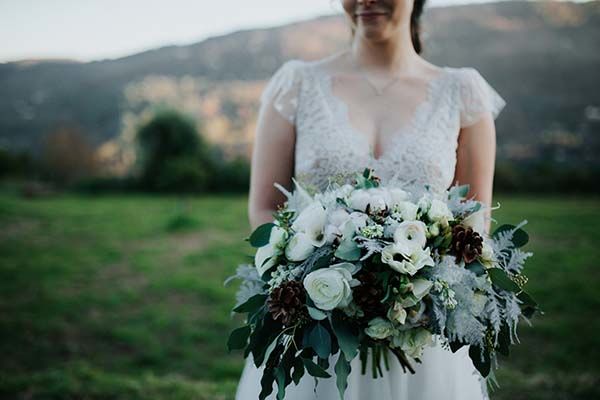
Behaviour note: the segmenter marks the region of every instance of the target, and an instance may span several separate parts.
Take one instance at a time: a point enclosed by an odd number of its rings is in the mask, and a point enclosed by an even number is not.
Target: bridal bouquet
[[[516,226],[501,225],[488,237],[474,229],[476,213],[482,210],[482,203],[466,197],[468,186],[453,186],[441,196],[426,191],[418,196],[400,188],[383,186],[371,170],[366,169],[363,174],[358,174],[353,184],[340,185],[312,195],[296,182],[294,192],[290,193],[276,184],[287,196],[285,206],[274,212],[274,222],[259,226],[247,239],[257,249],[253,264],[240,265],[234,278],[242,279],[234,312],[246,314],[245,325],[233,331],[228,340],[229,349],[245,350],[244,356],[251,354],[257,367],[264,365],[260,399],[267,398],[277,382],[277,399],[284,399],[286,387],[293,382],[297,384],[306,372],[316,378],[330,378],[329,363],[333,360],[337,386],[342,399],[353,359],[359,357],[364,375],[370,356],[372,377],[383,376],[382,363],[387,369],[390,356],[396,357],[404,370],[414,373],[412,362],[419,362],[425,348],[437,339],[452,352],[466,345],[473,364],[484,377],[493,377],[491,366],[497,367],[497,353],[508,355],[510,345],[518,341],[516,331],[519,318],[529,319],[538,308],[535,302],[524,290],[527,279],[522,273],[524,262],[533,254],[520,249],[529,239],[522,227],[526,221]]]

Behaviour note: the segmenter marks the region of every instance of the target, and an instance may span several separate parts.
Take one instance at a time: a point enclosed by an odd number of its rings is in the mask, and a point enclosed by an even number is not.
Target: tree
[[[211,177],[215,169],[214,162],[210,156],[210,147],[198,133],[193,120],[174,110],[165,110],[159,112],[146,124],[141,127],[137,134],[141,172],[140,177],[140,182],[143,188],[154,191],[187,192],[206,190],[210,184]]]
[[[70,125],[62,125],[50,133],[46,136],[42,146],[42,164],[44,168],[44,174],[48,176],[53,182],[63,185],[67,185],[72,184],[80,180],[94,175],[98,170],[98,161],[93,146],[87,141],[86,137],[78,127]]]

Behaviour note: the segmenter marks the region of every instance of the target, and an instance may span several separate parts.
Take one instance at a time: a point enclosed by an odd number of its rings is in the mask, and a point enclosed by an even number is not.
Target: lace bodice
[[[419,104],[410,122],[391,136],[381,155],[377,159],[367,136],[356,130],[350,122],[347,105],[332,92],[332,74],[320,65],[324,60],[308,61],[292,59],[282,64],[269,81],[261,96],[261,102],[264,106],[270,101],[277,111],[295,126],[296,141],[295,148],[295,178],[310,189],[325,189],[332,179],[341,182],[348,181],[353,174],[367,167],[373,168],[382,181],[417,190],[427,184],[432,191],[443,191],[452,184],[456,162],[456,152],[460,129],[475,123],[489,111],[495,118],[506,104],[502,97],[492,88],[476,69],[468,67],[444,67],[442,73],[429,82],[426,99]]]

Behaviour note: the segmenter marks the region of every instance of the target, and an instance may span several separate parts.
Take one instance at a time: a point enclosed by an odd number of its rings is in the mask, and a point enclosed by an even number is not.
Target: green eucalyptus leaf
[[[251,326],[245,326],[236,329],[232,331],[230,335],[227,343],[229,351],[234,350],[238,350],[243,349],[246,347],[251,331]]]
[[[245,302],[238,306],[233,309],[234,312],[239,313],[252,313],[257,311],[261,306],[265,304],[265,302],[268,296],[263,294],[258,294],[251,297]]]
[[[359,339],[357,329],[355,326],[344,320],[341,314],[335,311],[332,315],[331,324],[341,350],[344,354],[347,360],[351,360],[355,358],[357,354],[359,345]]]
[[[259,400],[265,400],[273,391],[273,384],[275,380],[275,376],[274,369],[269,368],[265,368],[260,382],[261,384],[261,391],[259,395]]]
[[[249,238],[250,244],[254,247],[260,247],[264,246],[269,243],[271,231],[275,224],[271,222],[260,225],[256,228],[252,233]]]
[[[469,184],[466,184],[458,186],[457,191],[460,197],[466,197],[469,191],[470,186]]]
[[[466,265],[465,268],[474,273],[478,276],[485,274],[485,268],[479,261],[475,261]]]
[[[343,352],[340,352],[338,359],[334,368],[336,375],[336,385],[338,389],[340,395],[340,399],[344,400],[344,394],[347,388],[348,384],[348,377],[351,371],[351,367],[350,362],[346,360]]]
[[[487,377],[490,371],[491,365],[491,360],[489,352],[482,349],[480,346],[470,345],[469,350],[469,355],[476,369],[480,372],[483,377]],[[483,360],[480,358],[483,352]]]
[[[302,358],[302,361],[307,372],[312,376],[318,378],[328,378],[332,376],[324,369],[315,363],[311,360],[306,358]]]
[[[464,346],[464,345],[462,342],[458,341],[453,341],[448,343],[452,352],[454,353]]]
[[[294,369],[292,374],[292,378],[295,384],[298,385],[305,372],[304,365],[301,358],[297,357],[299,358],[294,359],[293,366]]]
[[[529,235],[523,230],[519,228],[513,233],[512,242],[514,246],[518,248],[523,246],[528,243],[529,239]],[[497,238],[499,234],[506,231],[513,230],[517,227],[513,226],[515,225],[505,224],[494,230],[492,237]]]
[[[503,323],[500,328],[498,335],[498,345],[497,349],[499,353],[505,356],[509,356],[509,352],[510,352],[509,348],[511,343],[510,340],[510,335],[509,326],[505,323]]]
[[[334,255],[338,258],[347,261],[358,261],[361,255],[361,251],[356,242],[352,240],[352,238],[348,237],[343,239],[336,250]]]
[[[285,396],[285,389],[286,385],[285,378],[285,371],[280,367],[279,367],[275,369],[275,376],[278,388],[277,395],[277,400],[283,400]]]
[[[527,293],[523,291],[517,295],[517,298],[522,301],[524,305],[532,307],[537,307],[537,302]]]
[[[519,286],[512,280],[508,276],[505,271],[499,268],[491,268],[487,270],[487,271],[491,279],[493,284],[502,289],[513,292],[517,293],[521,290]]]
[[[331,352],[331,337],[327,329],[323,325],[322,323],[316,323],[310,330],[307,334],[307,340],[310,345],[315,351],[320,358],[327,359]]]

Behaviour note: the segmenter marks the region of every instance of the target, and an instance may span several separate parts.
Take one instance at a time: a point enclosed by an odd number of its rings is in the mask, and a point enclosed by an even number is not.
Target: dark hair
[[[420,19],[423,12],[424,6],[427,0],[414,0],[413,4],[413,8],[410,19],[410,29],[411,39],[416,52],[419,54],[423,51],[420,35],[421,28],[420,23]],[[355,33],[355,25],[351,23],[351,33],[353,37]]]

